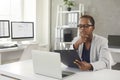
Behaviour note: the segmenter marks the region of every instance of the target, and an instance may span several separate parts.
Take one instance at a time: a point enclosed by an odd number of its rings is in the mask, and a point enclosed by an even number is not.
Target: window
[[[36,25],[35,21],[36,23],[36,0],[0,0],[0,20],[4,20],[17,21],[31,21],[35,23]]]
[[[3,20],[1,19],[6,20],[4,19],[11,20],[18,20],[16,19],[21,20],[21,14],[22,16],[21,11],[21,0],[0,0],[0,19]]]
[[[0,0],[0,19],[4,19],[15,20],[24,20],[31,21],[32,19],[32,21],[36,19],[35,15],[36,17],[36,0]]]

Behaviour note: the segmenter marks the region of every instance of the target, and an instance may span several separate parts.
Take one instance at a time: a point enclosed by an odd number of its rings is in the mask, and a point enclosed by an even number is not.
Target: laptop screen
[[[53,52],[41,51],[37,50],[33,50],[32,53],[33,65],[34,71],[37,75],[38,74],[50,77],[60,79],[62,79],[62,70],[60,58],[60,54]],[[64,71],[64,76],[65,76],[73,74],[73,72],[67,72],[65,73]]]

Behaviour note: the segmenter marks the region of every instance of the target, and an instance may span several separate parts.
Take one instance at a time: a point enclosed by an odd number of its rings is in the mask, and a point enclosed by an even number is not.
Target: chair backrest
[[[31,51],[33,50],[37,50],[39,46],[39,44],[35,43],[37,44],[31,44],[27,45],[27,46],[24,50],[20,58],[20,61],[30,59],[32,59],[32,55]]]

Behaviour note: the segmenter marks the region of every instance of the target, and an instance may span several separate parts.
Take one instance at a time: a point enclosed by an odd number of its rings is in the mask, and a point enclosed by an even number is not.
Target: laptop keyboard
[[[62,77],[66,77],[71,75],[76,73],[73,72],[65,71],[62,71]]]

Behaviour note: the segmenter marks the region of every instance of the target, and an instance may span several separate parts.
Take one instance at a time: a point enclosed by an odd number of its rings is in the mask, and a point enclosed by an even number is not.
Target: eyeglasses
[[[90,28],[88,27],[92,26],[94,25],[84,24],[80,24],[78,25],[77,26],[77,27],[82,28]]]

